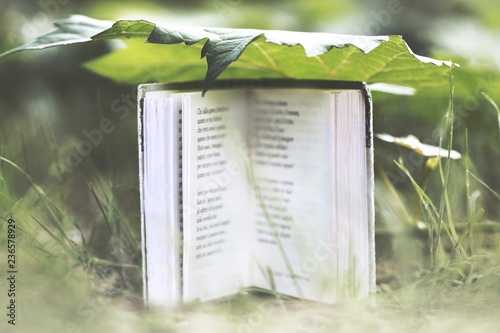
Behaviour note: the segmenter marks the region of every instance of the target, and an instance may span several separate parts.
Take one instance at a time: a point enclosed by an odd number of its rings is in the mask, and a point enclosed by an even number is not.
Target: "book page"
[[[332,131],[331,93],[314,91],[274,90],[257,90],[252,100],[253,107],[252,120],[252,133],[250,145],[254,191],[252,198],[254,207],[257,232],[254,251],[255,264],[254,269],[254,284],[259,287],[298,297],[331,303],[335,300],[334,292],[336,267],[335,262],[336,256],[333,236],[335,227],[332,223]]]
[[[334,120],[335,131],[333,140],[334,144],[332,160],[333,171],[332,185],[333,203],[336,208],[334,214],[334,220],[337,226],[336,242],[337,246],[337,264],[338,296],[345,299],[362,298],[368,297],[370,286],[370,255],[369,226],[371,222],[368,216],[368,197],[374,198],[368,193],[368,176],[367,169],[373,169],[372,165],[367,165],[367,145],[366,136],[361,134],[366,133],[366,110],[364,106],[363,97],[358,91],[333,92]]]
[[[202,98],[200,93],[183,94],[183,173],[184,211],[184,301],[190,301],[195,299],[208,300],[232,294],[249,284],[250,242],[251,225],[248,212],[248,185],[246,175],[247,164],[246,139],[245,103],[246,93],[240,90],[210,91]]]
[[[149,98],[145,100],[144,115],[144,176],[143,186],[144,204],[145,251],[146,278],[145,283],[147,292],[146,296],[149,304],[163,306],[169,308],[179,305],[181,300],[180,251],[179,201],[177,194],[179,186],[179,158],[178,141],[181,129],[178,122],[179,118],[177,111],[171,108],[169,99],[163,98]]]

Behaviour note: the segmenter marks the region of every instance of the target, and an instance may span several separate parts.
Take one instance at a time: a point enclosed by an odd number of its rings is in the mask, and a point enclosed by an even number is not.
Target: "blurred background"
[[[15,209],[25,240],[23,259],[35,267],[42,257],[66,268],[81,265],[82,274],[96,274],[105,281],[104,292],[119,295],[125,294],[137,305],[141,296],[140,226],[135,95],[136,86],[117,83],[86,70],[82,64],[123,46],[119,43],[102,41],[32,52],[23,52],[0,58],[0,155],[16,164],[19,169],[4,161],[0,162],[0,215],[7,216]],[[500,191],[499,173],[500,147],[498,115],[480,92],[486,93],[500,104],[500,2],[491,0],[465,1],[358,0],[354,1],[328,0],[304,1],[297,0],[255,1],[240,0],[184,1],[0,0],[0,53],[24,44],[53,29],[52,22],[76,13],[104,20],[145,19],[155,23],[223,27],[270,29],[372,35],[402,35],[415,53],[461,64],[453,71],[455,92],[453,149],[465,154],[465,128],[468,130],[470,163],[469,168],[494,190]],[[422,142],[438,144],[443,119],[450,100],[449,86],[423,89],[413,96],[397,96],[374,92],[374,124],[376,133],[388,133],[395,136],[416,135]],[[408,210],[412,213],[415,194],[410,182],[392,161],[402,159],[416,179],[421,174],[424,161],[409,151],[381,141],[375,141],[375,157]],[[465,160],[453,161],[450,182],[450,196],[454,206],[456,223],[467,222]],[[398,228],[403,213],[396,207],[384,186],[377,186],[377,227]],[[500,221],[498,199],[482,185],[472,181],[473,205],[484,208],[483,221]],[[88,133],[100,128],[103,118],[110,119],[110,130],[80,152],[76,148],[78,143],[89,140]],[[426,184],[429,195],[438,202],[440,193],[439,171],[434,171]],[[66,245],[60,246],[41,226],[47,226]],[[42,194],[33,189],[33,182],[41,186]],[[95,258],[110,261],[101,265]],[[76,255],[73,261],[64,259]]]

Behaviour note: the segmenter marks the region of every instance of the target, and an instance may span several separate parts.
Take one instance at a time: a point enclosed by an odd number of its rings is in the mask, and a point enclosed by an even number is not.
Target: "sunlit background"
[[[52,332],[87,331],[87,327],[109,328],[118,332],[122,326],[147,330],[142,317],[136,317],[141,305],[140,236],[135,85],[119,84],[83,69],[82,64],[125,45],[119,41],[100,41],[91,43],[9,55],[0,59],[0,155],[16,164],[19,169],[4,161],[0,162],[0,215],[5,217],[16,210],[25,246],[19,250],[20,263],[27,273],[20,278],[20,290],[25,290],[19,321],[32,328],[40,324]],[[152,1],[0,0],[0,53],[21,45],[53,29],[52,22],[76,13],[110,21],[121,19],[144,19],[159,24],[268,29],[372,35],[402,35],[415,53],[458,63],[461,67],[454,69],[454,128],[453,149],[466,154],[465,132],[467,127],[471,170],[493,190],[499,192],[500,141],[498,116],[493,106],[482,96],[481,91],[500,104],[500,1],[364,0],[273,1],[223,0],[201,1]],[[424,88],[413,96],[397,96],[374,92],[374,124],[376,133],[388,133],[395,136],[415,135],[423,142],[438,144],[443,119],[450,101],[449,86]],[[416,281],[426,269],[425,244],[406,242],[408,237],[391,239],[378,235],[379,290],[389,293]],[[376,140],[375,157],[411,215],[416,193],[407,178],[392,161],[401,159],[416,179],[422,174],[423,158],[417,158],[406,149]],[[449,199],[453,203],[455,223],[467,223],[465,160],[452,162]],[[377,228],[400,231],[403,212],[378,178],[377,213]],[[487,188],[471,180],[472,205],[485,211],[480,221],[496,226],[500,218],[499,200]],[[85,133],[99,127],[102,118],[111,118],[113,129],[83,155],[75,152],[75,144],[87,139]],[[441,183],[438,169],[433,171],[425,185],[432,200],[439,202]],[[94,258],[131,266],[115,268],[87,260],[78,261],[77,247]],[[107,310],[110,300],[99,301],[100,294],[119,299],[120,311]],[[76,242],[69,253],[41,227],[46,226],[66,244]],[[498,239],[485,236],[477,245],[498,250]],[[170,327],[156,322],[149,329]],[[33,182],[40,185],[43,195],[33,188]],[[7,324],[1,315],[0,328]],[[111,112],[117,105],[123,112]],[[66,233],[57,229],[62,225]]]

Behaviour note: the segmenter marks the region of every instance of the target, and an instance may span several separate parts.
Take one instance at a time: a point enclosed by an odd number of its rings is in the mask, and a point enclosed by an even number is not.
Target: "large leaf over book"
[[[121,38],[127,39],[127,46],[86,64],[87,69],[122,82],[137,83],[160,81],[164,82],[205,80],[205,91],[216,78],[276,78],[353,80],[374,83],[379,82],[407,86],[415,88],[447,84],[449,63],[415,55],[400,36],[361,36],[244,29],[161,26],[145,21],[133,21],[121,20],[114,23],[96,20],[80,16],[73,16],[67,19],[56,22],[57,30],[39,37],[36,41],[7,52],[2,55],[29,49],[39,49],[54,46],[85,42],[93,40]]]

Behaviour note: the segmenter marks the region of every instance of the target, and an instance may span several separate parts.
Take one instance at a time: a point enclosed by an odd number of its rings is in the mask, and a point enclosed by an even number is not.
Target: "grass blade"
[[[98,197],[95,191],[93,186],[90,184],[89,183],[89,188],[91,191],[93,197],[98,207],[102,214],[107,226],[109,231],[112,232],[112,229],[106,213],[104,209],[103,205],[101,201]]]
[[[405,206],[401,198],[392,184],[384,171],[376,160],[374,163],[374,171],[376,175],[380,177],[384,185],[388,190],[397,206],[404,217],[404,220],[407,225],[412,225],[414,224],[411,218],[408,214]]]
[[[466,149],[465,165],[466,169],[466,183],[467,205],[468,227],[470,230],[470,244],[471,256],[475,255],[474,254],[474,243],[472,224],[472,216],[471,197],[470,188],[469,165],[469,159],[468,136],[468,130],[466,127],[465,131]]]
[[[451,229],[451,235],[452,241],[456,243],[458,239],[454,225],[452,215],[452,210],[451,208],[447,190],[449,179],[452,146],[453,140],[453,126],[454,104],[454,88],[453,81],[452,70],[450,67],[449,73],[450,95],[450,99],[447,114],[443,121],[439,143],[440,153],[441,150],[446,124],[450,124],[448,149],[447,150],[447,156],[444,174],[443,171],[442,162],[439,155],[438,163],[442,187],[439,212],[439,221],[437,235],[437,249],[441,248],[441,240],[440,238],[442,225],[444,224],[444,212],[445,206],[448,219],[449,228]]]
[[[498,124],[499,128],[499,141],[500,139],[500,110],[496,103],[494,101],[490,96],[483,92],[481,92],[483,96],[495,109],[497,113]]]
[[[91,260],[93,261],[95,265],[102,265],[115,267],[128,268],[138,268],[138,266],[137,265],[125,264],[108,260],[96,258],[92,258]]]
[[[438,211],[430,199],[427,195],[413,178],[407,168],[402,164],[394,160],[394,162],[407,176],[409,178],[417,193],[420,197],[421,201],[427,209],[429,206],[432,210],[432,214],[433,212],[436,217],[439,217]]]
[[[42,223],[36,219],[33,215],[28,213],[37,223],[45,231],[59,244],[63,246],[75,260],[77,262],[83,266],[85,265],[75,253],[81,254],[82,252],[86,254],[86,249],[82,248],[71,239],[67,233],[62,223],[54,210],[54,206],[59,211],[57,207],[52,205],[47,195],[37,183],[26,171],[10,160],[0,156],[0,161],[3,161],[15,168],[19,172],[28,180],[42,202],[47,210],[52,219],[49,219],[61,234],[63,238],[67,243],[71,249],[66,248],[59,238]],[[77,225],[73,222],[77,229],[81,232]]]
[[[474,178],[482,185],[488,189],[494,196],[500,200],[500,195],[486,184],[486,183],[476,176],[471,172],[469,170],[468,174],[469,174]]]
[[[471,250],[471,255],[474,256],[474,253],[472,249],[473,233],[473,229],[474,225],[478,222],[483,215],[485,211],[481,208],[473,217],[471,217],[466,228],[462,233],[456,244],[454,246],[452,250],[452,253],[459,246],[467,234],[471,235],[470,236],[470,238],[471,246],[470,244]]]
[[[429,246],[431,261],[431,267],[435,266],[434,232],[434,227],[436,224],[436,217],[440,217],[438,213],[435,206],[427,195],[413,178],[407,168],[402,164],[394,160],[396,164],[407,176],[410,180],[417,193],[420,198],[420,202],[424,205],[426,214],[429,216],[430,220],[428,227]]]

